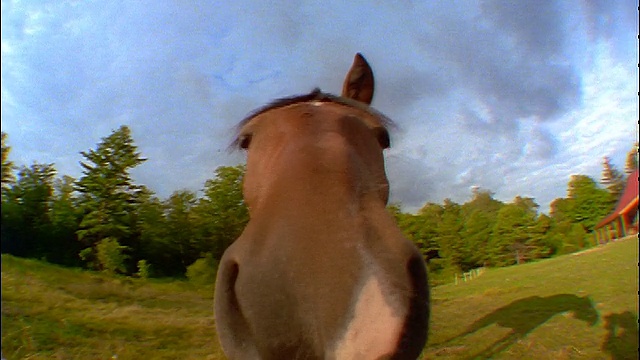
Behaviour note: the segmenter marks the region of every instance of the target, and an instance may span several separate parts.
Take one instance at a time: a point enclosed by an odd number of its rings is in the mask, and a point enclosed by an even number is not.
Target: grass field
[[[448,359],[638,359],[638,239],[633,237],[579,253],[512,267],[488,270],[482,276],[467,283],[441,286],[433,290],[432,317],[427,358]]]
[[[482,276],[467,283],[439,286],[432,291],[432,317],[429,343],[423,354],[428,359],[637,359],[638,337],[638,240],[634,237],[580,253],[513,267],[488,270]],[[212,313],[212,288],[196,288],[187,283],[109,277],[101,274],[57,267],[41,262],[2,255],[2,353],[6,359],[108,359],[112,358],[125,359],[223,359],[217,343]]]

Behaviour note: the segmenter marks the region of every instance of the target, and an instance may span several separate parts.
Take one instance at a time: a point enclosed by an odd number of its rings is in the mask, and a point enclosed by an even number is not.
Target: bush
[[[122,252],[128,248],[125,246],[121,246],[115,238],[107,237],[97,243],[96,248],[96,257],[102,271],[112,274],[119,272],[124,273],[126,270],[123,262],[129,257]]]
[[[150,277],[151,268],[150,264],[148,264],[146,260],[140,260],[137,262],[137,266],[138,270],[136,274],[139,278],[146,279]]]
[[[197,260],[194,263],[187,267],[186,275],[189,281],[197,285],[206,285],[213,284],[215,281],[217,266],[217,261],[213,257],[211,253],[207,253],[204,257]]]
[[[79,255],[80,259],[86,263],[88,268],[94,270],[97,268],[94,259],[95,261],[95,254],[93,248],[89,247],[80,251],[78,255]]]

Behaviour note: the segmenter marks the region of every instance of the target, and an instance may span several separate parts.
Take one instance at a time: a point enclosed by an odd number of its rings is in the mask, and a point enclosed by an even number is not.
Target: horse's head
[[[341,97],[316,90],[307,95],[280,99],[256,111],[240,123],[234,145],[247,151],[247,163],[242,192],[250,213],[250,220],[242,234],[225,252],[219,266],[216,283],[215,303],[216,323],[224,351],[231,358],[299,359],[304,358],[417,358],[426,341],[429,312],[428,282],[424,261],[414,244],[407,240],[385,207],[390,196],[382,151],[390,145],[388,129],[391,121],[369,106],[374,92],[373,72],[359,53],[345,79]]]
[[[239,124],[235,145],[248,151],[247,166],[243,189],[246,202],[251,210],[264,202],[273,186],[289,186],[282,183],[303,182],[313,186],[313,179],[320,181],[329,173],[336,186],[357,187],[357,195],[368,196],[375,194],[379,200],[386,204],[389,195],[388,184],[384,169],[382,150],[391,146],[387,127],[392,123],[389,119],[369,106],[374,93],[374,80],[371,68],[361,55],[357,53],[353,64],[345,79],[341,96],[330,95],[317,89],[309,94],[277,100],[251,114]]]

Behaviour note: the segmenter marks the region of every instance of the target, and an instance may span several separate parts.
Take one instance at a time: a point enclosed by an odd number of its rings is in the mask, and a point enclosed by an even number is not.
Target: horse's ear
[[[363,56],[359,52],[355,56],[353,64],[346,77],[343,85],[342,96],[348,98],[362,102],[368,105],[371,104],[374,92],[374,76],[371,68]]]

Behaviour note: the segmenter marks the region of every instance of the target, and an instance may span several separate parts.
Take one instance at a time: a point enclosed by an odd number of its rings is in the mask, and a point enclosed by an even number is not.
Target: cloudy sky
[[[602,156],[608,156],[622,169],[626,153],[637,139],[638,97],[637,0],[556,1],[457,1],[435,2],[306,1],[278,3],[269,1],[198,2],[192,1],[2,1],[2,131],[7,132],[12,160],[18,165],[53,162],[61,175],[81,176],[79,152],[91,149],[122,124],[130,125],[135,142],[148,161],[133,171],[134,179],[164,197],[179,189],[200,190],[218,166],[244,162],[243,153],[227,154],[234,125],[250,111],[275,98],[305,93],[316,87],[337,94],[355,53],[362,52],[374,69],[377,86],[373,106],[399,123],[386,157],[393,201],[401,201],[407,210],[415,210],[427,201],[440,202],[446,197],[462,203],[469,199],[473,185],[492,190],[497,198],[507,202],[517,195],[534,197],[545,213],[551,200],[566,195],[566,184],[571,174],[584,174],[600,179]]]

